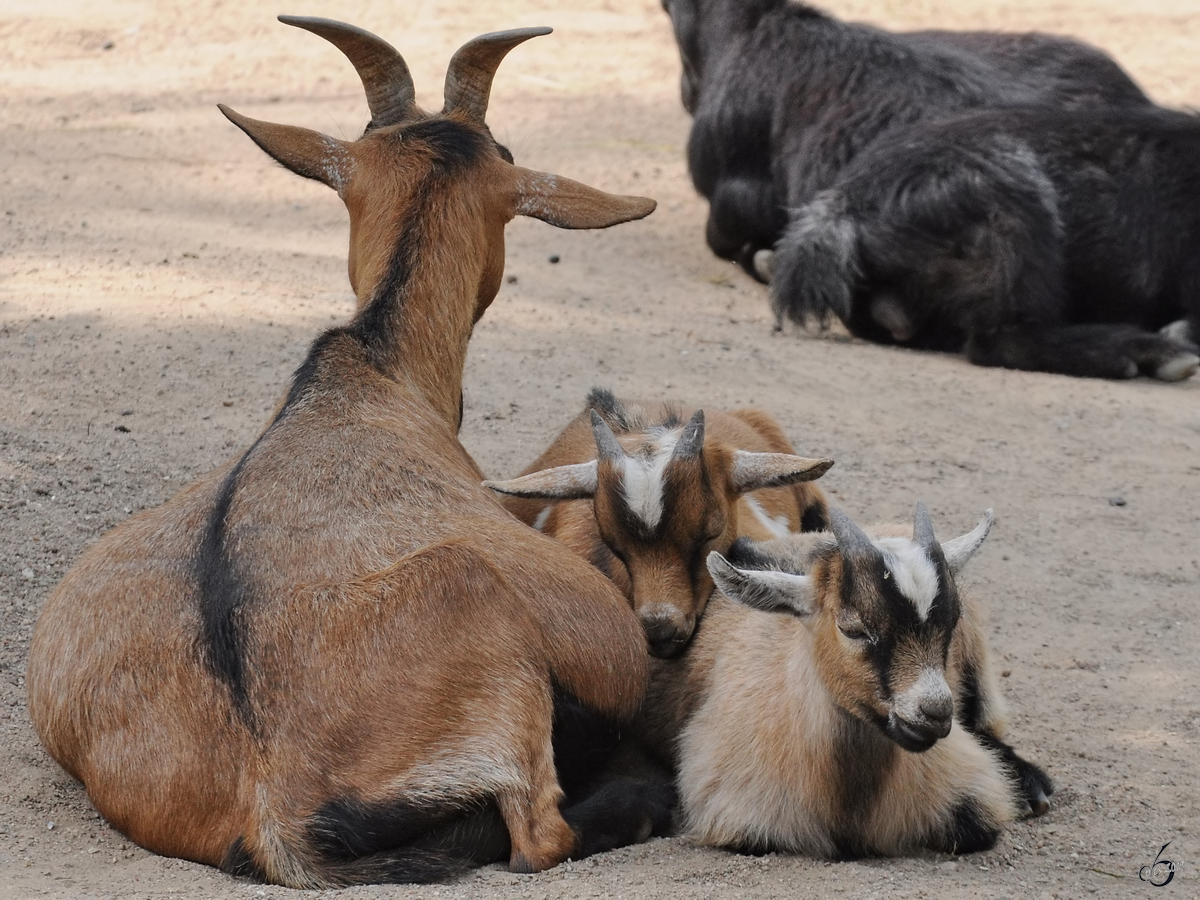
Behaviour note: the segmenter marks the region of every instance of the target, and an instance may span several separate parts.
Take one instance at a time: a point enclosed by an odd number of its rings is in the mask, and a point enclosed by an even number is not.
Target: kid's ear
[[[499,493],[528,498],[566,500],[593,497],[597,486],[597,462],[593,460],[585,463],[555,467],[506,481],[484,481],[483,485]]]
[[[298,175],[323,182],[341,194],[352,173],[354,161],[347,143],[309,129],[257,120],[240,114],[222,104],[217,107],[232,122],[240,128],[266,153],[282,165]]]
[[[978,525],[971,531],[959,537],[942,543],[941,548],[951,573],[957,575],[979,548],[987,537],[994,522],[993,510],[987,509]]]
[[[656,201],[642,197],[613,195],[561,176],[515,167],[516,173],[516,200],[513,214],[534,217],[560,228],[575,229],[598,229],[645,217],[656,208]]]
[[[789,485],[816,479],[826,472],[833,464],[833,460],[825,458],[811,459],[790,454],[755,452],[735,450],[731,477],[732,486],[741,494],[762,488]]]
[[[745,605],[767,612],[781,611],[788,612],[803,618],[811,614],[813,610],[813,588],[810,576],[768,570],[740,569],[734,566],[719,552],[712,551],[707,558],[707,567],[716,585],[725,596]]]

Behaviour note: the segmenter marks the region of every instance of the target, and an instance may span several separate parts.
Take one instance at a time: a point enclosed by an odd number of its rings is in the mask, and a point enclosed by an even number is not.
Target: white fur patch
[[[537,516],[532,526],[538,531],[543,531],[553,509],[553,505],[547,505]]]
[[[929,667],[923,669],[915,682],[906,690],[895,697],[894,706],[896,713],[909,722],[923,722],[927,717],[921,708],[924,702],[952,701],[952,695],[944,673],[940,669]]]
[[[900,593],[912,603],[922,621],[927,618],[939,588],[937,570],[923,549],[907,538],[883,538],[876,541],[877,546],[884,552],[886,563]]]
[[[771,517],[753,495],[745,494],[742,498],[753,513],[760,524],[770,532],[774,538],[784,538],[792,533],[786,516]]]
[[[531,173],[517,184],[516,214],[546,219],[553,216],[554,210],[548,201],[558,190],[557,176],[549,173]]]
[[[346,151],[340,142],[326,136],[327,153],[321,161],[326,183],[333,187],[340,197],[344,197],[344,190],[354,170],[354,159]]]
[[[624,463],[624,497],[629,510],[651,529],[657,528],[663,512],[663,484],[664,474],[683,429],[676,429],[662,434],[658,443],[650,448],[648,453],[625,457]]]

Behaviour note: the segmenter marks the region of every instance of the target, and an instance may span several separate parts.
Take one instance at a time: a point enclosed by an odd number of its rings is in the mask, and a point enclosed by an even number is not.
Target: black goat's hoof
[[[770,249],[760,249],[753,254],[752,261],[752,266],[756,277],[761,283],[770,284],[772,280],[775,251]]]
[[[1200,339],[1200,335],[1194,334],[1189,321],[1185,319],[1180,319],[1169,324],[1159,329],[1159,334],[1174,341],[1184,343],[1191,343],[1195,344]]]
[[[1193,375],[1200,366],[1200,356],[1189,352],[1182,352],[1162,363],[1155,369],[1153,374],[1156,379],[1168,382],[1181,381]]]

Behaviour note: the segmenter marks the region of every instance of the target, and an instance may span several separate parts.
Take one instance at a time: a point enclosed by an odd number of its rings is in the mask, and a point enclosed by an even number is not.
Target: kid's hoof
[[[1040,789],[1035,796],[1026,798],[1026,808],[1024,812],[1023,818],[1033,818],[1042,816],[1049,812],[1050,808],[1050,803],[1049,799]]]
[[[1010,759],[1014,769],[1022,808],[1020,818],[1040,817],[1050,811],[1049,797],[1054,793],[1055,788],[1052,779],[1039,767],[1018,756],[1014,753]]]

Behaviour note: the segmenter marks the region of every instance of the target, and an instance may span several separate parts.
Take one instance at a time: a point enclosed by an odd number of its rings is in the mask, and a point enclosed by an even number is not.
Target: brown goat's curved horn
[[[594,437],[599,455],[600,460],[619,461],[624,459],[625,453],[612,430],[605,420],[593,409],[591,413],[591,419]]]
[[[283,23],[307,30],[328,40],[341,50],[357,70],[364,88],[373,124],[381,127],[399,122],[412,110],[415,100],[415,90],[407,64],[397,50],[378,36],[352,25],[324,18],[281,15],[277,19]]]
[[[487,110],[492,80],[499,65],[510,50],[531,38],[551,33],[550,27],[530,27],[480,35],[462,46],[452,57],[446,76],[444,95],[444,113],[461,110],[473,121],[483,124]]]
[[[838,547],[844,556],[851,557],[855,556],[874,555],[878,552],[870,538],[859,527],[837,508],[831,506],[829,509],[830,527],[837,541]]]
[[[686,460],[695,458],[702,452],[705,434],[705,418],[703,410],[699,409],[693,415],[685,426],[672,454],[672,460]]]
[[[928,510],[923,501],[918,501],[916,507],[913,538],[916,543],[927,550],[940,546],[936,539]]]

